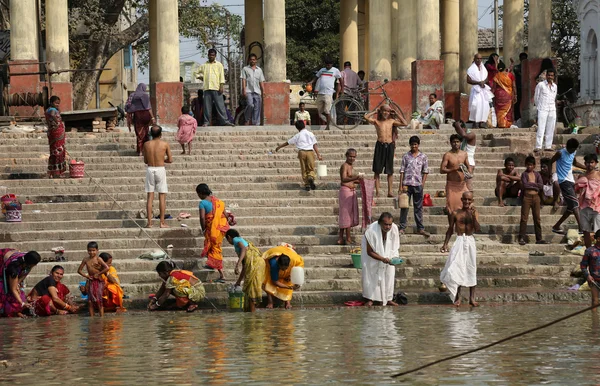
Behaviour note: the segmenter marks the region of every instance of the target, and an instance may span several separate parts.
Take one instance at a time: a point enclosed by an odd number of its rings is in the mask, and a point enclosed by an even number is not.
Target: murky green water
[[[587,305],[507,305],[455,310],[451,307],[413,306],[393,309],[387,308],[308,309],[304,310],[260,312],[253,315],[238,313],[130,313],[91,319],[86,316],[55,317],[26,320],[0,319],[0,362],[0,382],[15,384],[92,384],[131,385],[136,382],[190,385],[235,383],[254,384],[320,384],[335,383],[382,384],[399,383],[412,384],[477,385],[492,384],[513,385],[538,384],[571,385],[596,384],[600,382],[600,321],[597,314],[588,313],[536,333],[451,362],[447,362],[402,379],[391,379],[389,375],[456,353],[483,345],[575,311]]]

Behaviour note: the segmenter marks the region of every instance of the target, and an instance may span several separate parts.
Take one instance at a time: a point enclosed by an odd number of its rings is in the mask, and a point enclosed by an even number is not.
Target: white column
[[[158,0],[149,0],[149,69],[149,78],[150,84],[154,84],[157,80],[158,68],[158,29],[157,31],[158,25],[157,21],[158,17],[157,4]]]
[[[46,49],[47,59],[50,70],[69,69],[69,52],[68,9],[67,0],[46,0],[45,13],[46,11]],[[70,72],[63,73],[52,75],[52,81],[61,82],[70,82]]]
[[[350,61],[355,70],[359,67],[358,36],[358,0],[341,0],[340,5],[340,39],[341,51],[340,60],[340,68],[342,68],[345,61]]]
[[[11,60],[26,60],[39,61],[39,47],[36,0],[14,0],[10,2],[10,41],[11,51],[10,56]]]
[[[470,92],[470,87],[466,81],[466,74],[468,67],[472,64],[474,55],[478,52],[478,0],[460,0],[459,5],[460,8],[461,22],[459,34],[460,38],[460,77],[459,81],[460,85],[460,92],[467,94]]]
[[[524,0],[504,0],[503,12],[503,53],[504,61],[508,67],[510,58],[513,58],[517,63],[519,55],[524,49]]]
[[[286,40],[285,17],[285,0],[264,0],[264,58],[266,74],[266,78],[272,82],[284,82],[286,79]]]
[[[396,40],[397,48],[396,46],[397,57],[396,66],[397,78],[403,80],[410,80],[412,76],[411,71],[411,63],[417,59],[417,41],[416,36],[417,22],[416,18],[417,8],[417,0],[401,0],[399,3],[399,13],[398,22],[400,26],[398,33],[399,35]]]
[[[441,57],[444,62],[444,88],[446,92],[455,92],[459,91],[459,49],[460,45],[459,32],[460,19],[459,12],[459,0],[442,0],[442,11],[443,23],[441,23],[442,34],[442,48]]]
[[[386,0],[378,1],[371,0],[369,3],[369,33],[368,37],[369,41],[369,80],[378,80],[391,79],[391,29],[391,2]]]
[[[551,45],[551,26],[552,22],[551,5],[551,1],[547,0],[529,0],[529,34],[528,38],[529,58],[544,58],[552,56]]]
[[[156,63],[158,70],[156,76],[156,82],[179,82],[180,75],[179,56],[179,41],[178,18],[178,0],[161,0],[156,3],[157,17],[157,40],[158,62]]]
[[[439,0],[418,0],[417,25],[416,32],[417,38],[417,60],[439,60],[441,51],[440,38],[440,18]]]
[[[258,42],[263,43],[263,7],[262,0],[244,0],[245,10],[245,33],[246,55],[245,61],[250,53],[248,49],[249,45],[254,42]],[[256,54],[259,51],[255,51]]]

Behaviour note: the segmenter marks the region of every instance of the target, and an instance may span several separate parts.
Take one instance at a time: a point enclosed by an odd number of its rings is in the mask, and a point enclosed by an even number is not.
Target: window
[[[133,46],[129,45],[123,49],[123,63],[124,68],[128,69],[132,69],[132,59],[133,61],[132,54],[132,47]]]

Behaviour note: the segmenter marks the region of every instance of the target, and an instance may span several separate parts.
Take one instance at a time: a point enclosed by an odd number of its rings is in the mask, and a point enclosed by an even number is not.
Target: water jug
[[[291,282],[295,285],[303,286],[304,282],[304,271],[303,267],[293,267],[291,271]]]
[[[325,177],[328,175],[327,170],[327,165],[325,164],[318,164],[317,169],[317,176],[320,177]]]
[[[404,209],[409,208],[409,198],[407,193],[403,192],[398,196],[398,205],[400,209]]]

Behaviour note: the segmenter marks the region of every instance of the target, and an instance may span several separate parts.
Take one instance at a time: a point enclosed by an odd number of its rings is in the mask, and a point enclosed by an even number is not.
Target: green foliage
[[[323,59],[328,56],[333,59],[335,66],[339,68],[339,40],[340,0],[286,0],[286,5],[287,77],[293,81],[306,81],[313,78],[315,72],[324,66]]]

